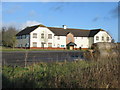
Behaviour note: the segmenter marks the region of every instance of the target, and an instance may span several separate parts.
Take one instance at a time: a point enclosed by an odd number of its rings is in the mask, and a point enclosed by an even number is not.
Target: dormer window
[[[96,40],[99,40],[99,38],[100,37],[96,36]]]

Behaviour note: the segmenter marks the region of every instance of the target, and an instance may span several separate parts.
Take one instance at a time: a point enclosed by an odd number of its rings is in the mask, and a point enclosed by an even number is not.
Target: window
[[[22,47],[22,44],[20,44],[20,47]]]
[[[37,38],[37,33],[33,33],[33,38]]]
[[[33,42],[33,47],[37,47],[37,42]]]
[[[48,34],[48,39],[52,39],[52,34]]]
[[[80,46],[83,47],[83,45]]]
[[[60,40],[60,36],[58,36],[57,39]]]
[[[104,41],[104,37],[102,35],[102,41]]]
[[[20,36],[15,37],[18,39],[20,39]]]
[[[57,44],[57,47],[60,47],[60,44]]]
[[[99,40],[99,38],[100,37],[96,36],[96,40]]]
[[[44,43],[42,41],[41,43],[41,47],[44,47]]]
[[[20,39],[22,39],[22,36],[19,36]]]
[[[42,40],[44,37],[44,33],[42,33],[41,36]]]
[[[71,43],[72,39],[71,36],[70,38],[69,36],[68,39]]]
[[[26,35],[26,38],[29,38],[29,35]]]
[[[61,45],[61,47],[65,47],[65,45]]]
[[[22,39],[25,39],[26,37],[26,35],[22,35]]]
[[[48,43],[48,47],[52,47],[52,43]]]
[[[107,41],[109,41],[109,37],[107,37]]]

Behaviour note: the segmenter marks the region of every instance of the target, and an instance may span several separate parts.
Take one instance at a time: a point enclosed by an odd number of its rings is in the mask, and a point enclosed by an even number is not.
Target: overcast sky
[[[20,29],[25,27],[29,25],[42,24],[48,26],[55,26],[62,27],[62,25],[67,25],[68,28],[72,28],[87,29],[96,29],[100,28],[105,30],[109,32],[116,41],[118,40],[118,3],[116,2],[2,2],[2,22],[4,26],[15,26],[15,27]]]

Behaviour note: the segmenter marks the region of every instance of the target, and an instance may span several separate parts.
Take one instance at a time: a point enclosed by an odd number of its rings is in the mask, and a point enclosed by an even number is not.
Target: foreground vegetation
[[[119,86],[119,80],[118,82],[119,76],[119,60],[115,59],[117,60],[103,60],[95,62],[96,61],[85,61],[63,62],[45,63],[37,63],[26,67],[22,67],[16,66],[17,67],[9,66],[3,66],[2,70],[3,74],[2,73],[3,79],[2,78],[3,84],[3,88],[42,88],[118,88]]]

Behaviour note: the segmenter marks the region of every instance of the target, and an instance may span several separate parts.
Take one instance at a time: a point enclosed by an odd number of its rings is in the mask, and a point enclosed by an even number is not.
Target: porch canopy
[[[73,42],[71,42],[66,45],[68,46],[78,46]]]

